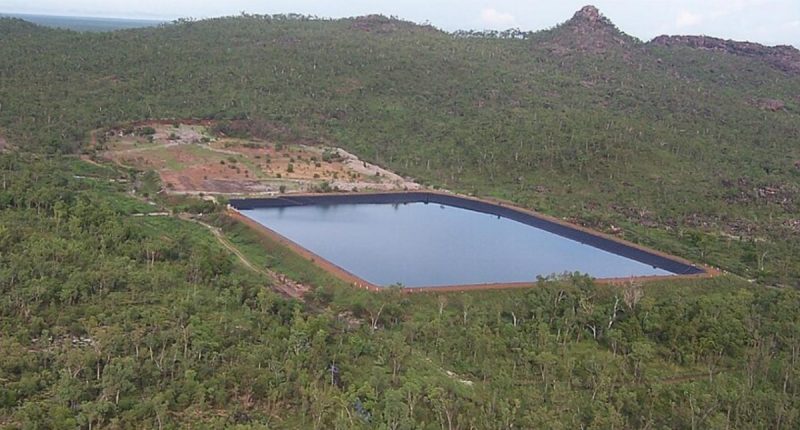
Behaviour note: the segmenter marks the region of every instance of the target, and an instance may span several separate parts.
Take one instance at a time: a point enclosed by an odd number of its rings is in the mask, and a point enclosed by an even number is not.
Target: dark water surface
[[[432,203],[406,203],[402,204],[346,204],[298,206],[240,210],[243,214],[355,275],[377,285],[385,286],[397,283],[410,287],[534,281],[537,276],[579,271],[595,277],[620,277],[650,275],[671,275],[669,272],[505,218],[464,209]]]

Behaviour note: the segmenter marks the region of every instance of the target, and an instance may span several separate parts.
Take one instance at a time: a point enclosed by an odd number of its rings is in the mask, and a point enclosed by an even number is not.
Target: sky
[[[128,18],[163,19],[171,20],[182,17],[201,18],[238,14],[242,12],[265,14],[286,13],[290,12],[337,18],[377,13],[396,16],[419,23],[428,23],[447,31],[462,29],[496,29],[519,28],[523,30],[536,30],[548,28],[570,18],[574,12],[587,4],[594,4],[623,31],[645,41],[662,34],[700,34],[737,40],[747,40],[770,45],[790,44],[800,48],[800,0],[392,0],[215,0],[0,0],[0,13],[20,13]]]

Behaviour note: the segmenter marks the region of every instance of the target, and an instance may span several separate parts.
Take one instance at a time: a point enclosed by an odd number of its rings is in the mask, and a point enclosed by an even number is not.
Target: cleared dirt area
[[[1,135],[0,136],[0,152],[3,152],[8,149],[8,145],[9,146],[6,139]]]
[[[97,131],[91,141],[101,157],[121,165],[158,172],[165,191],[178,194],[201,194],[264,195],[298,192],[414,190],[422,188],[419,184],[380,167],[363,161],[341,149],[327,146],[285,143],[253,138],[235,138],[214,134],[209,123],[191,123],[169,124],[154,122],[133,125],[128,127]]]

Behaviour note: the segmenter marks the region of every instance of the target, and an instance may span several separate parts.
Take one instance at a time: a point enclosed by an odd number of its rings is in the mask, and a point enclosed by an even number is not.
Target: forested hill
[[[645,43],[627,35],[589,6],[564,23],[543,32],[452,33],[380,16],[325,21],[299,16],[239,16],[104,33],[82,33],[41,27],[15,19],[0,19],[0,428],[283,428],[346,429],[675,428],[756,429],[800,427],[800,126],[800,75],[791,67],[798,51],[707,38],[667,37]],[[226,216],[222,204],[163,192],[158,173],[115,164],[97,155],[91,131],[154,118],[177,123],[191,118],[212,119],[213,128],[281,144],[325,142],[434,187],[501,198],[728,271],[719,277],[607,286],[579,274],[551,276],[529,289],[459,293],[404,294],[398,287],[376,293],[347,286],[281,245]],[[299,298],[278,295],[288,285],[306,294]]]
[[[562,24],[543,32],[463,33],[449,34],[430,27],[380,16],[324,21],[300,16],[241,16],[200,21],[181,21],[164,27],[89,34],[41,28],[13,19],[0,20],[2,71],[0,124],[9,141],[23,150],[73,153],[81,150],[90,130],[117,123],[152,118],[245,119],[288,131],[299,139],[324,141],[345,147],[370,160],[441,187],[497,196],[609,230],[611,225],[663,231],[655,235],[629,231],[630,238],[724,267],[749,277],[764,276],[772,282],[789,283],[798,278],[798,241],[783,240],[797,235],[800,114],[800,73],[777,65],[775,58],[792,59],[796,50],[787,46],[777,58],[772,50],[710,49],[680,40],[644,43],[623,33],[591,6]],[[694,231],[691,242],[653,237],[684,238],[685,231]],[[770,255],[760,264],[754,256],[766,252]]]

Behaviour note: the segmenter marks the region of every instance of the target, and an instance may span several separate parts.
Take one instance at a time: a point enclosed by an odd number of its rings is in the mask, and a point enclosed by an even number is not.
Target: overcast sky
[[[219,1],[197,0],[0,0],[0,13],[32,13],[36,14],[171,19],[182,17],[199,18],[237,14],[243,11],[251,13],[286,13],[293,12],[328,17],[343,17],[377,13],[396,16],[420,23],[427,22],[448,31],[459,29],[502,29],[517,27],[523,30],[535,30],[547,28],[565,20],[584,5],[593,3],[622,30],[643,40],[662,34],[703,34],[739,40],[749,40],[771,45],[788,43],[800,48],[800,0],[515,0],[286,0],[225,0]]]

